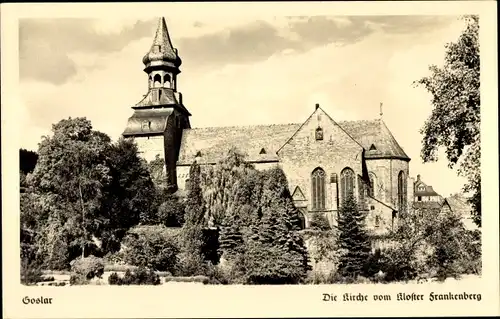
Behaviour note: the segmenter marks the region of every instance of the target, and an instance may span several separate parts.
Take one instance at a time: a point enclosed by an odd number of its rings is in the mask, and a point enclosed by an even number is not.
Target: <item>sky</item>
[[[410,176],[418,175],[444,197],[459,191],[465,181],[449,168],[443,155],[436,163],[423,164],[420,155],[422,135],[418,132],[432,111],[431,97],[423,88],[415,87],[412,82],[430,74],[427,66],[434,64],[440,66],[444,63],[445,44],[457,40],[465,24],[456,16],[294,16],[254,18],[233,17],[188,19],[184,17],[165,15],[171,39],[183,61],[178,79],[178,89],[183,95],[184,104],[192,114],[191,127],[293,123],[301,123],[309,117],[317,102],[336,121],[379,118],[379,104],[383,102],[383,120],[410,158]],[[158,16],[141,19],[27,18],[19,20],[19,76],[21,101],[19,109],[23,129],[20,138],[22,148],[36,150],[42,135],[50,134],[51,125],[64,118],[82,116],[89,118],[95,129],[106,133],[116,140],[124,130],[127,120],[132,114],[131,106],[140,101],[147,90],[147,75],[143,71],[142,58],[152,44]]]

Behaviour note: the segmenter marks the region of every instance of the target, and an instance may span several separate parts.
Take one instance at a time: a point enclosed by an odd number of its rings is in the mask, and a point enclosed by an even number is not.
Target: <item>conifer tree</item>
[[[345,277],[356,277],[364,274],[363,271],[365,264],[370,255],[371,249],[371,245],[368,234],[365,229],[365,214],[359,211],[353,194],[349,193],[342,203],[339,213],[338,219],[339,241],[339,246],[344,252],[339,259],[339,264],[338,268],[339,274]]]
[[[244,243],[239,217],[233,213],[230,212],[226,218],[224,223],[221,228],[219,239],[220,245],[220,255],[224,254],[224,259],[232,259],[240,254],[244,251],[243,245]]]
[[[188,191],[185,212],[185,222],[184,226],[185,242],[191,252],[200,252],[201,250],[202,231],[204,224],[204,210],[205,206],[200,185],[200,167],[195,161],[190,169],[190,178],[188,184]]]
[[[187,187],[187,196],[185,212],[185,222],[182,229],[182,238],[183,242],[180,259],[183,268],[182,271],[183,275],[196,275],[203,274],[205,266],[203,255],[204,237],[203,229],[205,225],[205,205],[200,184],[200,167],[195,161],[190,168],[190,178]]]
[[[264,179],[261,200],[261,219],[257,218],[252,226],[253,233],[248,240],[246,254],[247,274],[248,282],[256,284],[290,284],[300,282],[305,276],[308,269],[308,260],[307,253],[302,236],[298,233],[299,227],[299,220],[298,213],[292,201],[285,175],[281,169],[275,168],[267,171],[263,174]]]

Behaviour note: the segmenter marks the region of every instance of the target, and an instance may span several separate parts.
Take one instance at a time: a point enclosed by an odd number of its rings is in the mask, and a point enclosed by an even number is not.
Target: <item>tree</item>
[[[168,183],[166,173],[165,160],[157,154],[153,160],[148,163],[148,167],[153,181],[156,187],[161,194],[167,191]]]
[[[365,214],[358,210],[358,206],[352,193],[349,193],[347,197],[343,200],[339,213],[338,220],[339,242],[339,246],[344,252],[339,259],[339,264],[338,268],[339,274],[345,277],[354,277],[365,275],[364,271],[366,263],[370,255],[371,247],[369,236],[365,229]]]
[[[438,220],[439,213],[431,213],[410,211],[406,214],[399,216],[398,227],[390,231],[389,238],[393,244],[388,248],[383,250],[383,262],[382,271],[386,273],[386,280],[391,281],[410,280],[416,277],[422,270],[424,266],[426,256],[431,248],[429,244],[429,238],[435,230]]]
[[[255,213],[259,206],[261,181],[258,171],[251,165],[244,161],[244,155],[239,153],[236,149],[232,148],[228,152],[216,165],[206,168],[202,176],[202,183],[203,193],[206,204],[206,219],[214,226],[220,230],[219,240],[220,244],[219,250],[219,254],[224,256],[225,259],[237,259],[243,251],[243,245],[248,228],[251,222],[251,216]]]
[[[235,202],[236,196],[243,195],[238,193],[239,185],[252,170],[256,170],[250,165],[244,161],[244,156],[234,148],[231,148],[223,159],[220,160],[215,166],[207,168],[202,175],[201,181],[202,185],[204,201],[206,202],[206,217],[208,222],[212,225],[217,227],[224,223],[225,214],[229,211],[236,213],[240,206],[246,204],[240,201],[237,206]]]
[[[177,244],[177,233],[169,231],[165,226],[161,225],[155,226],[141,226],[130,230],[124,240],[124,260],[129,264],[141,267],[145,267],[160,271],[168,271],[173,273],[176,268],[178,261],[179,248]]]
[[[66,253],[60,252],[59,256],[71,257],[70,251],[80,250],[81,255],[85,253],[85,247],[92,243],[92,236],[98,236],[101,230],[102,220],[99,216],[105,188],[111,180],[110,169],[106,161],[106,152],[110,145],[110,139],[107,135],[93,130],[90,121],[84,118],[68,118],[52,126],[53,136],[44,138],[39,145],[37,164],[30,180],[36,192],[49,204],[49,217],[41,228],[48,230],[41,233],[45,235],[46,248],[50,255],[54,255],[51,251],[55,246],[59,249],[67,249]]]
[[[293,203],[284,172],[279,168],[274,168],[266,171],[263,175],[263,188],[260,200],[261,214],[256,218],[251,226],[253,233],[248,239],[246,244],[245,261],[247,282],[255,284],[289,284],[298,283],[304,280],[307,272],[310,268],[308,264],[308,255],[303,238],[299,232],[300,228],[299,214]]]
[[[162,224],[168,227],[181,227],[184,223],[184,218],[185,210],[184,203],[175,196],[170,193],[163,202],[158,209],[157,216],[157,222]]]
[[[444,211],[438,212],[422,210],[418,212],[410,212],[401,216],[398,223],[398,227],[389,233],[390,247],[382,250],[382,270],[386,275],[385,280],[390,281],[411,280],[418,276],[433,277],[444,279],[451,276],[456,277],[465,273],[477,274],[481,272],[481,245],[479,233],[466,230],[460,217],[451,212]]]
[[[36,152],[20,148],[20,154],[19,152],[20,160],[20,170],[25,174],[32,173],[36,165],[38,159],[38,155]]]
[[[200,184],[201,167],[195,162],[191,165],[190,172],[190,178],[187,184],[187,196],[185,207],[185,222],[182,229],[182,238],[183,244],[180,258],[183,270],[181,270],[184,275],[197,275],[202,274],[205,270],[205,265],[203,256],[204,236],[203,230],[206,226],[205,215],[205,205]]]
[[[464,187],[464,191],[471,194],[469,200],[473,207],[473,220],[479,227],[481,223],[481,195],[480,152],[480,67],[479,44],[479,16],[465,16],[466,27],[460,36],[457,42],[447,44],[444,66],[440,68],[434,65],[430,66],[431,75],[418,80],[415,84],[424,87],[432,96],[433,111],[421,130],[423,136],[421,156],[424,162],[437,161],[437,152],[440,147],[444,147],[450,169],[459,164],[458,174],[465,177],[468,181]]]
[[[317,212],[312,215],[312,216],[310,224],[310,228],[315,229],[317,229],[323,231],[329,230],[332,228],[331,227],[328,220],[323,214]]]
[[[236,259],[244,253],[244,240],[243,235],[241,230],[242,226],[240,220],[238,216],[232,212],[229,212],[224,220],[224,222],[221,226],[221,230],[219,238],[220,245],[220,255],[224,255],[225,260]]]
[[[120,242],[127,230],[141,222],[147,221],[151,216],[156,214],[157,209],[156,200],[156,191],[154,183],[150,175],[146,162],[139,157],[137,145],[132,141],[121,138],[117,142],[110,145],[106,152],[106,159],[107,165],[110,169],[111,182],[105,187],[104,194],[103,203],[100,216],[102,220],[102,232],[100,236],[102,239],[102,249],[104,253],[118,251],[120,248]]]

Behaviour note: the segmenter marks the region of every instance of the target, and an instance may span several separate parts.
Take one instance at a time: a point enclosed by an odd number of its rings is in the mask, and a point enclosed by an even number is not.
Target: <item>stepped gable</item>
[[[245,154],[248,162],[277,162],[278,158],[276,152],[299,127],[301,124],[279,124],[275,125],[236,126],[228,127],[214,127],[187,129],[183,130],[179,157],[177,165],[190,165],[199,151],[200,155],[197,161],[202,164],[212,164],[218,162],[227,152],[233,146],[241,152]],[[261,154],[262,147],[266,150],[265,154]]]

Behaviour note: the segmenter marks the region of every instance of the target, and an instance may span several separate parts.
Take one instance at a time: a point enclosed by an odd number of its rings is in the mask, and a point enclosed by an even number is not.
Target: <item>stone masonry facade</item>
[[[367,212],[367,226],[376,233],[383,234],[395,224],[398,214],[404,214],[413,200],[413,183],[409,176],[409,159],[382,120],[339,122],[331,117],[317,104],[312,113],[303,123],[205,128],[190,128],[189,119],[191,115],[182,102],[182,96],[177,90],[177,76],[181,62],[177,50],[173,48],[164,18],[159,23],[153,45],[142,61],[147,65],[145,71],[149,76],[149,91],[145,98],[133,107],[134,113],[129,119],[123,136],[135,140],[143,157],[150,162],[158,155],[165,160],[165,171],[170,187],[181,191],[185,189],[190,166],[195,160],[202,165],[213,165],[224,156],[229,148],[235,147],[246,155],[247,160],[260,170],[279,165],[285,173],[296,206],[302,214],[304,227],[308,227],[314,213],[324,214],[333,226],[336,222],[336,217],[346,191],[352,191],[361,209]],[[161,89],[155,88],[154,77],[160,72],[162,76],[158,83]]]

